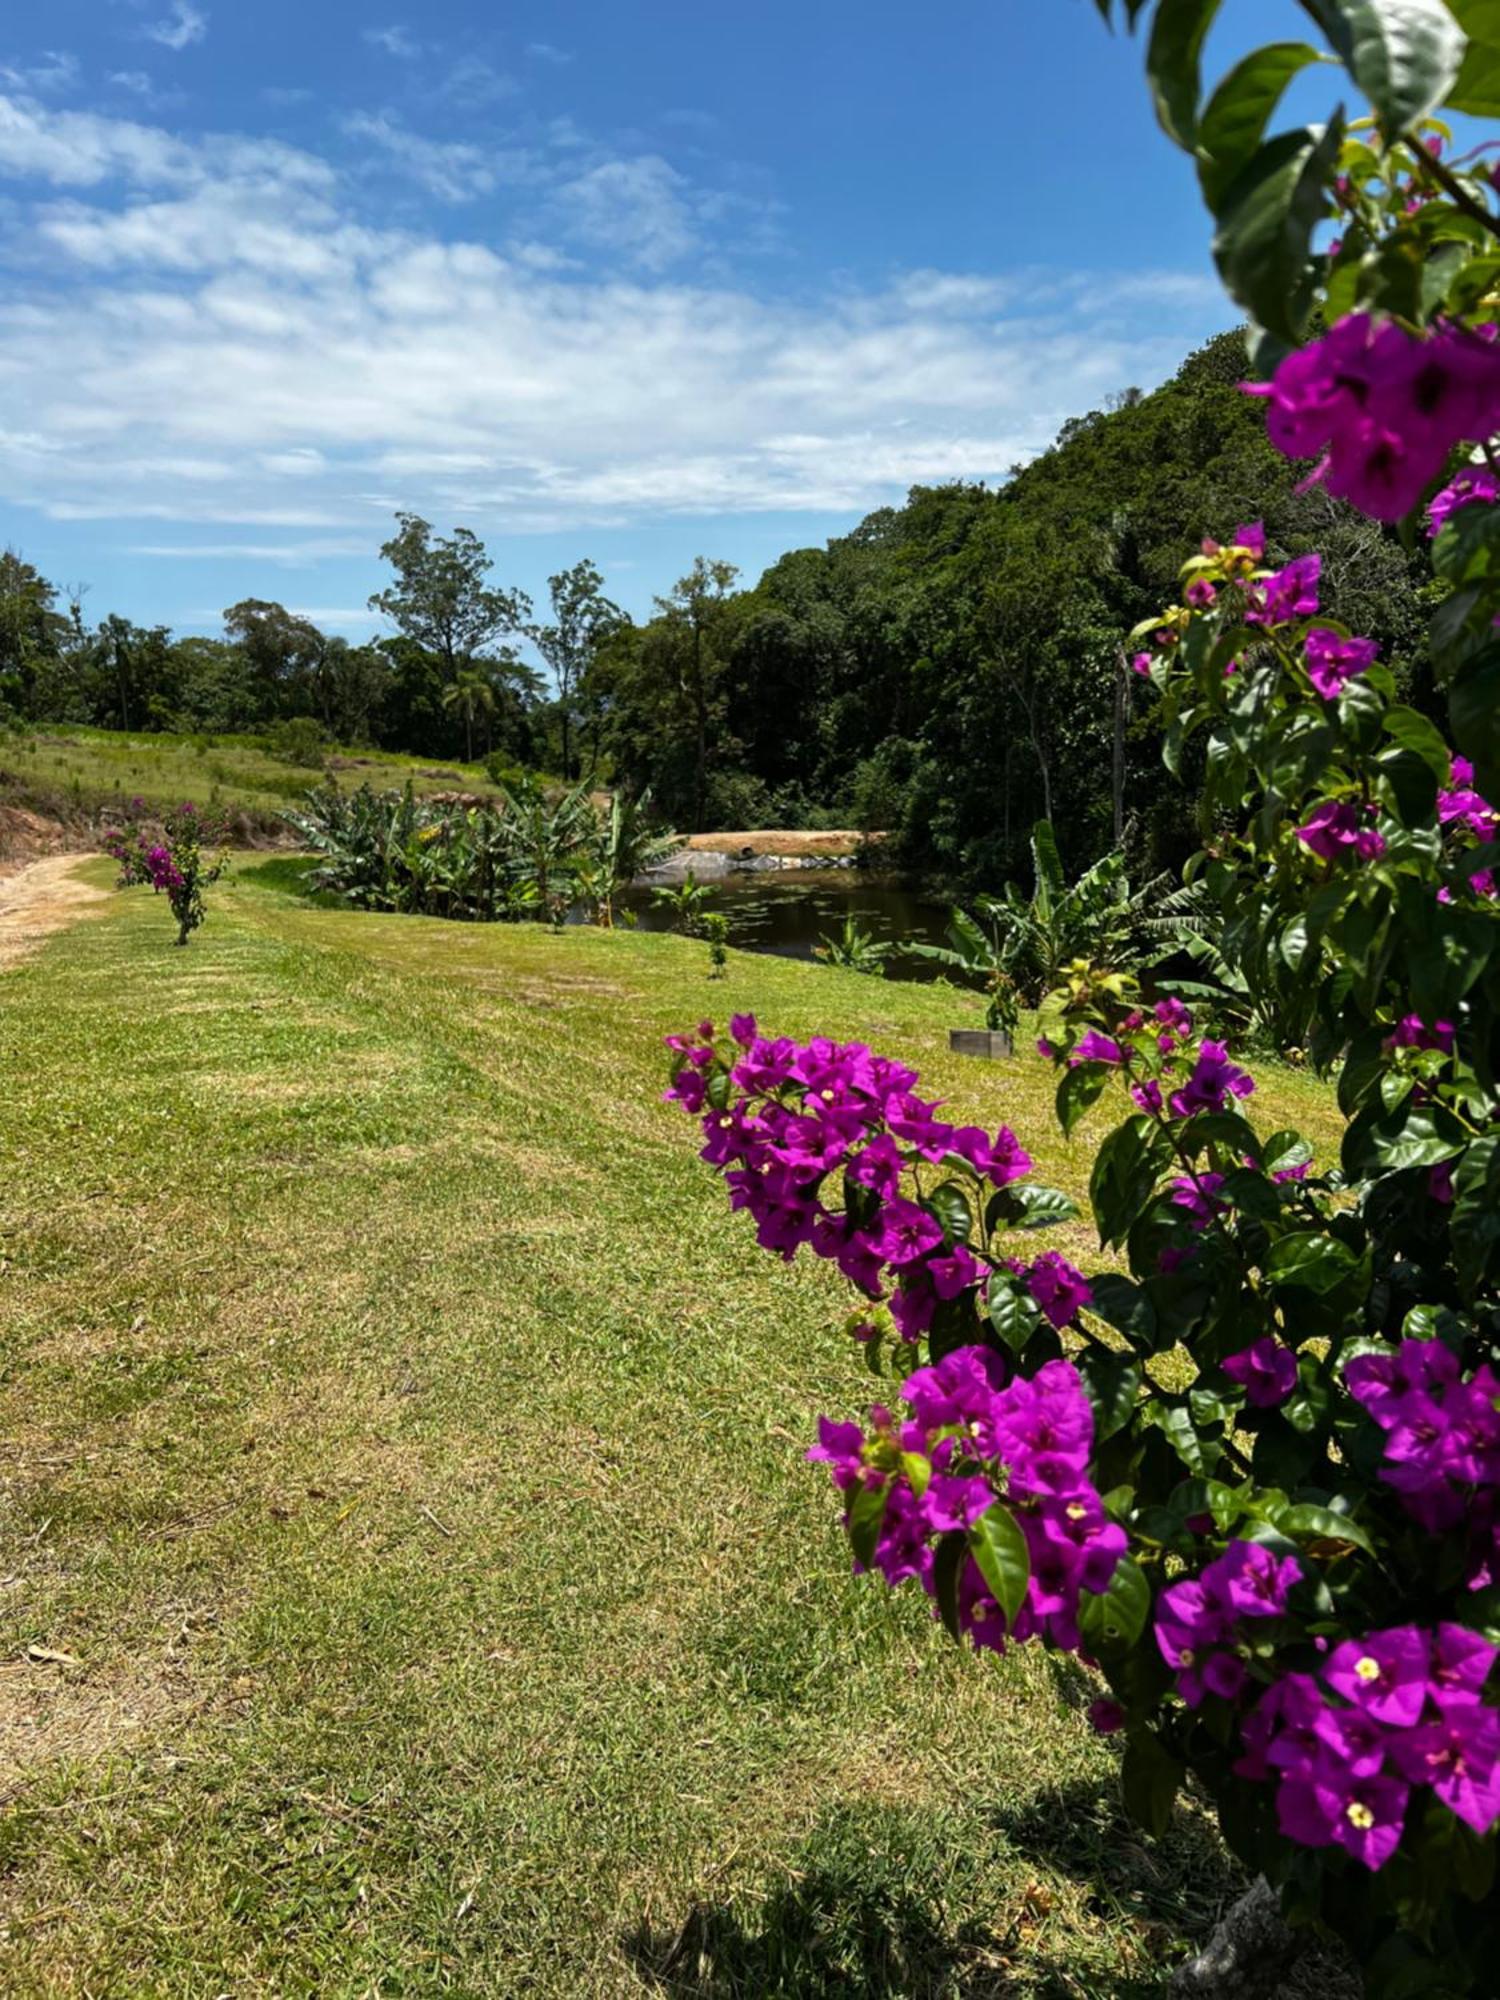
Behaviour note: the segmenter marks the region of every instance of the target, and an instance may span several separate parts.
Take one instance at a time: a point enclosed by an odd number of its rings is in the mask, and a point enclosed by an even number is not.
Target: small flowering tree
[[[186,802],[166,814],[161,840],[152,839],[134,818],[126,831],[111,830],[102,837],[105,848],[121,867],[119,887],[150,885],[155,893],[165,894],[178,927],[177,946],[187,946],[192,932],[206,920],[203,889],[219,880],[229,867],[228,856],[222,849],[212,863],[205,863],[202,852],[204,841],[218,838],[218,829],[209,825],[192,802]]]
[[[1078,964],[1042,1004],[1040,1052],[1057,1070],[1057,1114],[1067,1132],[1108,1092],[1123,1115],[1099,1145],[1088,1191],[1100,1241],[1120,1262],[1086,1274],[1037,1234],[1074,1214],[1065,1195],[1037,1184],[1017,1136],[947,1122],[906,1065],[858,1045],[769,1039],[749,1016],[672,1039],[670,1098],[702,1122],[703,1152],[769,1251],[829,1258],[861,1295],[848,1327],[884,1388],[864,1421],[824,1419],[809,1456],[832,1473],[857,1567],[924,1593],[949,1634],[984,1651],[1035,1639],[1098,1668],[1097,1726],[1122,1737],[1125,1803],[1158,1832],[1188,1777],[1212,1801],[1233,1852],[1278,1888],[1288,1915],[1339,1931],[1377,1996],[1492,1993],[1500,1941],[1495,1865],[1500,1805],[1500,956],[1500,640],[1500,483],[1491,443],[1500,426],[1500,221],[1486,153],[1450,162],[1435,108],[1500,109],[1500,29],[1481,0],[1307,0],[1306,9],[1375,109],[1372,122],[1263,137],[1282,88],[1320,52],[1291,43],[1252,54],[1201,106],[1197,63],[1214,0],[1159,0],[1148,57],[1162,124],[1196,156],[1230,289],[1256,314],[1271,437],[1348,502],[1430,537],[1441,596],[1431,642],[1450,727],[1403,703],[1377,649],[1326,606],[1318,554],[1278,560],[1259,522],[1201,545],[1172,604],[1136,632],[1134,666],[1158,695],[1169,765],[1201,748],[1205,847],[1192,873],[1224,915],[1226,958],[1305,1038],[1347,1121],[1337,1162],[1255,1119],[1255,1080],[1179,1001],[1143,995],[1129,975]]]

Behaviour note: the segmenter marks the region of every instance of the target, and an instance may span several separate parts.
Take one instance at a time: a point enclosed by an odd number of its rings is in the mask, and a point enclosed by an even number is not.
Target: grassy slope
[[[971,1002],[737,953],[726,984],[707,982],[703,948],[667,937],[466,928],[314,910],[277,891],[292,863],[238,873],[189,952],[175,952],[160,904],[130,893],[1,980],[0,1277],[7,1335],[0,1439],[0,1794],[0,1991],[50,1993],[1110,1995],[1156,1992],[1171,1940],[1204,1923],[1224,1878],[1193,1819],[1151,1854],[1113,1813],[1113,1752],[1087,1729],[1083,1677],[1031,1655],[974,1663],[941,1640],[917,1603],[853,1581],[824,1479],[800,1462],[815,1411],[857,1408],[870,1389],[834,1331],[845,1293],[823,1269],[785,1268],[754,1249],[659,1091],[659,1035],[735,1004],[786,1031],[858,1034],[911,1057],[963,1112],[1014,1122],[1064,1183],[1085,1178],[1088,1140],[1065,1150],[1048,1120],[1043,1067],[953,1062],[943,1031]],[[1314,1088],[1289,1076],[1265,1090],[1267,1114],[1330,1125]]]
[[[29,735],[0,740],[0,764],[11,796],[96,808],[142,796],[158,807],[188,799],[224,809],[274,813],[297,803],[324,778],[320,772],[282,760],[259,747],[253,738],[226,735],[213,738],[115,732],[70,725],[46,725]],[[332,778],[346,790],[368,780],[376,790],[397,789],[410,779],[419,795],[461,788],[483,794],[494,793],[482,767],[366,750],[332,750]]]

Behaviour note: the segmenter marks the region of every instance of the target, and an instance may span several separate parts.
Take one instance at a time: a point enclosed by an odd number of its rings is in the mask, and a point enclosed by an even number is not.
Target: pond
[[[791,869],[731,874],[713,883],[714,898],[704,906],[728,917],[730,944],[737,948],[808,960],[825,934],[837,934],[849,915],[879,941],[944,942],[949,905],[922,898],[898,878],[855,870]],[[672,928],[672,913],[653,907],[651,889],[637,885],[623,896],[620,906],[635,913],[641,930],[660,931]],[[891,978],[924,980],[934,977],[934,969],[917,961],[890,960],[887,970]]]

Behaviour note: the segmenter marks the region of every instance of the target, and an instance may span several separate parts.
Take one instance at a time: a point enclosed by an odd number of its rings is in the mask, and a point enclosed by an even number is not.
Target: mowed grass
[[[197,736],[109,731],[71,725],[44,725],[35,731],[0,740],[0,769],[6,790],[22,799],[78,803],[91,809],[122,806],[138,795],[158,809],[186,800],[226,810],[275,814],[299,804],[309,790],[331,781],[346,791],[368,781],[376,791],[399,789],[409,781],[419,796],[458,789],[490,797],[496,792],[481,766],[364,749],[329,748],[327,772],[279,758],[253,736]]]
[[[741,953],[710,983],[703,946],[670,937],[457,926],[314,909],[287,891],[293,863],[240,866],[189,951],[176,951],[161,903],[130,891],[0,978],[3,1368],[0,1433],[0,1991],[18,1995],[1142,1995],[1160,1991],[1179,1940],[1205,1929],[1232,1883],[1202,1819],[1190,1811],[1153,1847],[1118,1817],[1115,1752],[1087,1727],[1088,1676],[1036,1653],[981,1661],[950,1646],[915,1599],[853,1580],[825,1477],[801,1461],[817,1412],[855,1413],[874,1391],[836,1329],[848,1302],[836,1277],[759,1253],[675,1110],[660,1104],[663,1033],[744,1006],[777,1031],[858,1036],[911,1059],[965,1117],[1014,1123],[1063,1185],[1085,1182],[1091,1141],[1060,1142],[1040,1061],[987,1065],[949,1058],[945,1030],[974,1016],[971,1000]],[[1332,1140],[1333,1117],[1314,1084],[1271,1077],[1258,1110]]]

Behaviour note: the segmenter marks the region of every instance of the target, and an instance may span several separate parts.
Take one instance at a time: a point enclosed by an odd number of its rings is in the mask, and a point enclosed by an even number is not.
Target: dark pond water
[[[730,875],[712,884],[717,894],[704,906],[727,916],[732,947],[809,960],[824,935],[840,932],[846,915],[852,915],[869,934],[882,941],[944,942],[949,906],[923,899],[897,880],[854,870],[801,869]],[[628,891],[622,903],[637,915],[640,929],[655,931],[671,929],[671,913],[652,907],[651,890],[637,887]],[[924,979],[933,977],[931,969],[915,962],[892,959],[888,964],[889,977]]]

